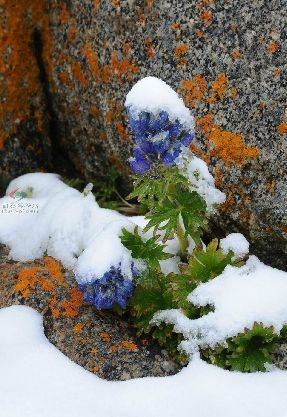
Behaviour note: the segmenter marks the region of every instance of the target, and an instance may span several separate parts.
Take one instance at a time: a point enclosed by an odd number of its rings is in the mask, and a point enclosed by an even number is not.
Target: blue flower
[[[131,296],[133,292],[134,286],[133,282],[131,280],[124,278],[121,272],[120,266],[116,267],[112,266],[100,279],[96,279],[92,282],[83,284],[79,284],[79,288],[83,293],[83,300],[90,303],[94,304],[99,309],[109,309],[113,307],[117,304],[124,308],[126,307],[127,301]]]
[[[161,111],[156,114],[149,113],[145,111],[136,116],[133,113],[131,108],[127,108],[128,112],[130,127],[135,138],[133,155],[129,160],[131,168],[137,175],[143,175],[151,169],[154,162],[161,160],[164,165],[168,166],[174,163],[175,159],[180,155],[182,146],[189,146],[194,137],[194,131],[187,131],[183,124],[178,119],[170,120],[169,114],[165,111]]]

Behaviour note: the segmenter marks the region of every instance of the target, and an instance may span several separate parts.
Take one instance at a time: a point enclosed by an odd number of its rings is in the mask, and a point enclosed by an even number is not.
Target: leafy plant
[[[265,365],[272,362],[271,354],[278,349],[279,335],[275,334],[273,326],[266,327],[261,323],[254,323],[252,329],[245,329],[245,331],[237,335],[226,340],[228,347],[218,346],[214,349],[207,348],[202,351],[202,356],[210,362],[224,368],[230,369],[236,371],[247,372],[266,371]]]
[[[129,160],[131,168],[135,174],[134,179],[134,189],[128,198],[137,200],[146,210],[147,226],[139,233],[137,226],[133,233],[123,229],[121,237],[122,244],[130,251],[133,259],[142,261],[146,267],[135,280],[135,290],[127,305],[139,334],[150,332],[162,345],[174,354],[178,354],[176,347],[183,339],[182,335],[173,332],[173,325],[162,323],[157,327],[151,323],[155,313],[161,310],[178,309],[191,319],[196,319],[213,310],[213,306],[197,307],[187,300],[187,296],[202,282],[206,282],[221,274],[227,265],[239,265],[232,251],[225,253],[220,249],[219,240],[214,240],[205,247],[201,239],[208,226],[206,213],[208,204],[197,189],[196,182],[200,180],[200,173],[195,170],[188,176],[184,168],[175,162],[183,150],[182,146],[189,146],[194,136],[192,119],[187,117],[187,122],[180,121],[166,111],[161,110],[152,112],[145,110],[139,111],[131,105],[127,108],[132,132],[135,138],[133,156]],[[165,261],[176,263],[177,272],[163,273],[160,264]],[[178,242],[177,258],[172,258],[168,248],[169,239]],[[147,232],[154,234],[149,238],[144,237]]]
[[[90,300],[99,308],[114,308],[121,314],[126,305],[138,334],[149,333],[176,358],[183,362],[188,359],[177,348],[184,338],[183,334],[173,332],[174,326],[168,322],[170,315],[158,314],[159,320],[167,320],[155,324],[154,317],[156,313],[165,310],[178,310],[170,314],[181,312],[187,319],[195,320],[213,311],[212,304],[200,308],[189,301],[188,296],[199,284],[208,282],[221,274],[228,265],[238,267],[243,265],[243,259],[228,248],[234,245],[233,237],[223,244],[217,239],[203,243],[203,233],[208,229],[208,218],[207,211],[222,200],[222,193],[214,187],[212,179],[204,163],[194,156],[188,149],[194,137],[194,121],[189,111],[171,89],[165,83],[153,77],[149,77],[137,83],[127,97],[126,104],[130,126],[134,139],[132,157],[128,159],[134,175],[134,189],[127,198],[137,200],[146,213],[147,224],[142,230],[136,226],[133,232],[123,229],[120,237],[122,243],[131,255],[130,265],[133,282],[127,277],[122,276],[123,271],[120,265],[106,272],[101,279],[83,288],[85,298]],[[202,357],[212,363],[225,368],[245,372],[264,371],[266,363],[271,362],[271,354],[276,349],[279,338],[287,338],[287,332],[284,328],[280,337],[275,334],[273,327],[266,327],[261,323],[255,323],[252,328],[227,339],[224,344],[211,348],[207,346],[201,351]],[[118,173],[113,171],[105,185],[96,184],[96,198],[101,205],[116,208],[119,201],[126,203],[119,194],[117,188]],[[147,91],[152,92],[151,86],[157,86],[162,93],[157,96],[165,98],[157,104],[157,97],[153,96],[151,107],[147,101],[145,84],[151,82]],[[170,102],[177,103],[179,109],[170,107]],[[198,330],[197,338],[204,337]],[[235,248],[239,245],[236,239]],[[116,205],[112,204],[115,197]]]

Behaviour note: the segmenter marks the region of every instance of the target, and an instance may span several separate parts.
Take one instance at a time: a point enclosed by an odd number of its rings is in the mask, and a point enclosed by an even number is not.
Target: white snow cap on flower
[[[166,83],[160,79],[152,76],[148,76],[138,81],[126,96],[125,107],[129,108],[135,118],[137,118],[140,112],[144,111],[152,113],[158,113],[161,111],[166,111],[172,118],[177,119],[187,128],[190,130],[194,128],[194,120],[189,109],[185,106],[183,101],[173,89]]]
[[[220,241],[220,246],[224,254],[227,254],[230,249],[234,254],[236,259],[237,258],[241,258],[248,254],[249,252],[249,243],[245,237],[242,234],[238,233],[231,233],[225,238]]]

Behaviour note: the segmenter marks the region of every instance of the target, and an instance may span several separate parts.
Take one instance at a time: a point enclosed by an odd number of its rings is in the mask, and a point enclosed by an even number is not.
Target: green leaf
[[[181,216],[185,230],[185,236],[190,235],[196,243],[198,243],[203,230],[207,228],[207,221],[205,217],[206,204],[202,198],[194,191],[191,192],[181,187],[176,186],[173,193],[172,193],[160,203],[156,204],[153,212],[148,214],[146,217],[150,219],[148,224],[144,230],[146,231],[153,227],[155,228],[155,232],[158,230],[165,230],[164,239],[171,237],[177,230],[180,217]]]
[[[241,333],[227,341],[229,354],[227,356],[226,365],[231,367],[231,369],[243,372],[248,372],[265,371],[265,363],[272,363],[271,353],[277,349],[278,345],[278,335],[275,334],[273,326],[266,327],[261,323],[254,323],[253,329],[245,329],[245,333]]]
[[[163,240],[173,236],[174,232],[176,231],[178,219],[180,214],[180,210],[177,206],[176,208],[167,198],[163,203],[162,207],[158,206],[157,207],[154,213],[150,214],[146,216],[149,220],[148,224],[144,229],[144,233],[153,227],[155,234],[157,230],[164,230]]]
[[[157,244],[158,237],[155,236],[144,242],[138,232],[138,225],[134,230],[134,234],[125,229],[123,229],[120,237],[121,241],[126,248],[130,250],[133,258],[136,259],[142,259],[146,261],[151,265],[155,267],[159,267],[159,261],[167,259],[172,255],[163,252],[164,246]]]
[[[134,294],[130,300],[129,305],[132,315],[135,319],[135,326],[145,332],[149,331],[152,327],[149,322],[157,311],[172,308],[174,307],[171,288],[168,279],[159,271],[153,271],[148,269],[137,279],[137,283]]]
[[[179,169],[175,166],[167,167],[161,164],[155,164],[152,170],[151,170],[146,174],[140,177],[135,177],[134,190],[128,197],[130,199],[137,198],[139,202],[148,207],[149,211],[154,211],[154,208],[159,204],[160,206],[167,197],[172,195],[176,186],[180,185],[188,191],[189,185],[188,179],[180,173]]]
[[[227,339],[227,343],[228,347],[218,346],[214,349],[209,348],[202,350],[202,356],[210,362],[226,369],[243,372],[250,372],[265,371],[265,364],[272,362],[271,354],[275,352],[278,347],[279,336],[275,334],[273,326],[266,327],[261,323],[257,323],[255,322],[252,329],[245,329],[245,331],[233,337]]]
[[[222,250],[218,246],[218,240],[214,239],[206,248],[206,250],[200,249],[195,249],[192,256],[189,260],[189,266],[185,270],[185,274],[188,274],[194,282],[206,282],[212,279],[221,274],[227,265],[234,265],[239,266],[238,262],[231,260],[234,255],[230,250],[227,254],[223,254]]]

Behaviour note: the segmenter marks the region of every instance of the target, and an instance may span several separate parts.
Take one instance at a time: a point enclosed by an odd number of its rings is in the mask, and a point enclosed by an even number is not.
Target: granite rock
[[[287,234],[286,145],[287,141],[286,64],[287,45],[286,40],[286,1],[234,1],[192,0],[188,2],[171,0],[115,0],[107,2],[100,0],[50,0],[47,10],[48,19],[39,24],[36,38],[43,46],[38,63],[45,75],[44,104],[48,110],[51,123],[47,141],[41,141],[42,146],[52,149],[51,166],[60,170],[68,163],[83,177],[88,180],[106,176],[110,165],[115,165],[122,175],[126,193],[131,183],[126,161],[131,149],[131,139],[123,106],[125,95],[136,81],[148,74],[160,77],[178,91],[195,116],[197,138],[192,147],[193,151],[208,163],[219,188],[227,193],[227,200],[214,222],[219,233],[223,235],[227,232],[240,231],[251,241],[251,251],[272,265],[286,270]],[[38,2],[47,8],[47,0]],[[0,161],[6,154],[2,150]],[[5,141],[7,148],[11,139]]]
[[[182,367],[168,356],[167,352],[162,350],[149,336],[138,338],[132,326],[128,322],[109,312],[96,310],[94,306],[82,302],[82,295],[78,290],[74,276],[71,271],[63,269],[60,263],[52,258],[48,257],[32,262],[14,262],[9,260],[7,250],[1,245],[0,250],[0,309],[15,304],[26,305],[35,309],[43,316],[44,331],[47,339],[72,360],[89,371],[107,380],[125,380],[138,377],[171,375],[177,373]]]
[[[125,95],[137,80],[148,75],[160,77],[180,93],[196,118],[197,139],[192,149],[208,163],[219,188],[227,193],[227,200],[214,222],[222,232],[242,231],[252,244],[251,250],[268,263],[286,269],[287,237],[287,176],[286,155],[287,149],[286,56],[287,50],[285,1],[268,2],[212,1],[185,1],[127,0],[107,2],[98,0],[86,1],[73,0],[68,2],[56,1],[51,2],[50,25],[54,41],[53,54],[54,107],[59,119],[59,138],[69,151],[70,159],[86,179],[107,171],[107,164],[112,163],[118,167],[124,178],[128,178],[126,160],[130,153],[131,141],[123,105]]]

